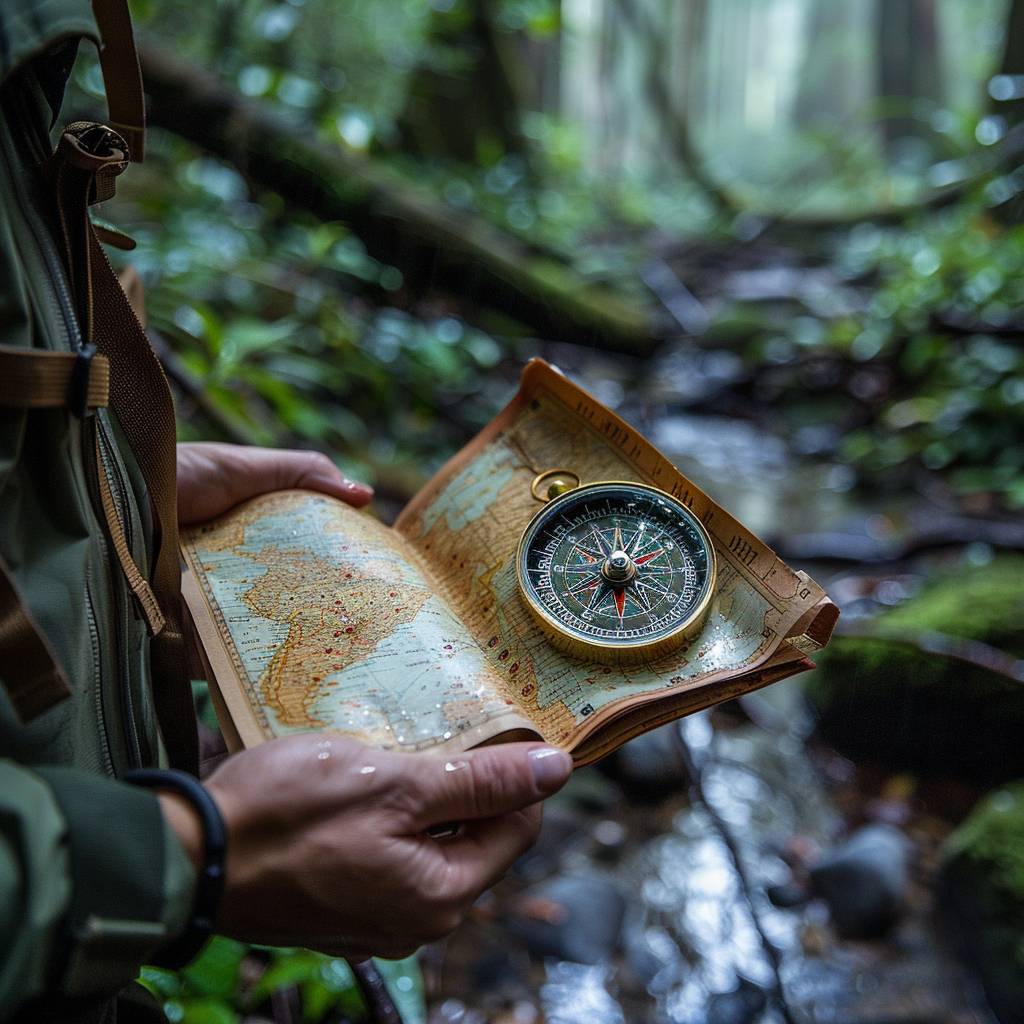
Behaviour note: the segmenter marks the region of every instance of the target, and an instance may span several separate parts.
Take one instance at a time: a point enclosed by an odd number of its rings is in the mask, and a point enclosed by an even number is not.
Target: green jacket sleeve
[[[0,759],[0,1020],[5,1020],[31,1000],[88,998],[111,994],[135,978],[140,967],[183,930],[190,911],[195,879],[191,862],[164,819],[155,793],[72,769],[50,767],[29,769]]]

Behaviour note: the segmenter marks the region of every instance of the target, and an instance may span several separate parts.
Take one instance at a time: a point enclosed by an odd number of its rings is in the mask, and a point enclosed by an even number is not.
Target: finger
[[[452,896],[466,902],[472,901],[503,878],[513,863],[529,849],[536,840],[540,824],[540,807],[536,805],[501,817],[469,823],[459,838],[444,844],[444,855],[449,864]]]
[[[372,499],[373,491],[370,486],[347,479],[324,453],[304,451],[279,451],[268,449],[256,450],[273,457],[270,468],[275,478],[274,489],[303,488],[331,495],[357,507],[364,505]]]
[[[418,830],[444,823],[491,818],[524,808],[543,799],[559,789],[567,780],[572,768],[571,756],[559,748],[537,744],[515,743],[482,748],[446,759],[432,756],[417,755],[416,771],[408,773],[413,798],[409,805],[413,826]]]
[[[332,495],[358,507],[372,499],[372,488],[345,478],[326,455],[316,452],[278,450],[210,442],[178,445],[178,522],[185,524],[204,521],[252,497],[275,490],[302,487]]]

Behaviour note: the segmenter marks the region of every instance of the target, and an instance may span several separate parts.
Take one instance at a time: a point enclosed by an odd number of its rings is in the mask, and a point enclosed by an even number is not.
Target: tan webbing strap
[[[113,547],[130,589],[146,622],[150,636],[156,636],[165,627],[165,620],[149,582],[144,577],[132,557],[124,528],[114,500],[97,433],[96,442],[96,458],[101,504]]]
[[[144,159],[145,121],[145,104],[141,71],[133,34],[127,0],[92,0],[93,11],[101,34],[100,60],[107,100],[110,126],[123,135],[129,146],[131,162],[140,162]]]
[[[175,415],[170,390],[162,368],[94,233],[89,229],[89,239],[94,318],[94,342],[110,361],[113,384],[111,402],[146,484],[152,502],[156,531],[152,587],[167,624],[151,641],[151,662],[154,679],[154,697],[166,746],[173,762],[194,772],[198,771],[198,743],[190,685],[186,674],[187,660],[181,625],[181,574],[177,524]]]
[[[48,642],[27,610],[5,562],[0,557],[0,648],[5,654],[0,670],[5,690],[20,720],[26,724],[73,692]]]
[[[0,345],[0,407],[6,408],[105,407],[109,400],[109,362],[105,356],[96,353],[85,365],[77,354],[69,352],[57,352],[13,346]],[[84,386],[84,396],[80,393]]]

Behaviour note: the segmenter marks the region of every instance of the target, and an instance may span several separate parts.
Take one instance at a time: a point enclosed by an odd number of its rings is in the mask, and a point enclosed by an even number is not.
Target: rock
[[[945,843],[942,853],[942,867],[938,892],[940,910],[963,959],[980,975],[990,1004],[1000,1024],[1024,1024],[1024,781],[998,790],[982,801]]]
[[[873,760],[920,773],[954,775],[992,785],[1024,776],[1024,686],[1010,678],[947,656],[924,652],[905,640],[930,634],[979,641],[1016,658],[1024,658],[1024,585],[1024,557],[1004,554],[985,566],[964,568],[934,578],[918,595],[873,619],[866,635],[836,637],[818,657],[819,669],[807,677],[806,690],[822,737],[855,760]]]
[[[846,939],[869,939],[882,937],[896,921],[902,907],[908,883],[909,840],[894,827],[877,824],[861,828],[839,846],[825,855],[810,871],[811,891],[828,904],[833,924],[838,934]]]
[[[515,862],[512,869],[514,875],[526,882],[537,882],[555,872],[564,854],[579,845],[585,837],[588,824],[586,817],[565,800],[558,802],[550,802],[545,806],[540,833],[534,845]]]
[[[667,946],[671,951],[671,962],[681,963],[681,954],[668,933],[661,929],[653,929],[648,926],[638,908],[634,907],[627,915],[620,942],[621,960],[617,976],[617,982],[623,992],[637,996],[643,996],[656,976],[662,971],[668,961],[663,958]],[[661,947],[661,955],[654,950],[656,945]],[[652,934],[660,941],[651,943]]]
[[[524,891],[515,902],[508,924],[511,931],[525,941],[530,952],[536,957],[554,957],[583,964],[596,964],[607,960],[617,948],[627,904],[624,895],[615,883],[599,875],[576,875],[558,877]]]
[[[581,810],[614,817],[616,807],[622,802],[622,793],[597,766],[588,766],[574,771],[566,784],[558,794],[547,802],[546,806],[551,806],[553,800],[562,804],[569,804]]]
[[[767,1005],[767,993],[759,986],[744,978],[740,978],[737,987],[730,992],[713,994],[709,997],[706,1009],[705,1024],[751,1024],[760,1017]]]
[[[671,723],[634,738],[599,764],[600,770],[618,782],[632,800],[643,803],[655,803],[672,794],[687,792],[688,779],[675,738],[676,723]]]
[[[800,906],[806,903],[811,896],[806,887],[794,881],[789,881],[768,886],[765,893],[773,906],[782,909],[788,909]]]

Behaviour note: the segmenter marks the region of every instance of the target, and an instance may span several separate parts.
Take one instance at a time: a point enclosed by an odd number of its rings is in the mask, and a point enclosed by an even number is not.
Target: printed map
[[[299,730],[334,729],[379,746],[402,749],[465,748],[513,729],[531,729],[549,741],[575,748],[610,719],[661,697],[751,675],[766,662],[804,667],[803,655],[826,642],[835,612],[816,583],[791,570],[613,414],[544,363],[533,362],[515,401],[412,500],[393,529],[330,498],[297,491],[267,495],[190,534],[182,545],[201,597],[188,600],[208,654],[218,653],[214,669],[221,691],[240,688],[254,723],[244,743]],[[718,559],[718,577],[711,612],[700,633],[683,647],[651,663],[625,667],[586,661],[558,652],[537,626],[518,595],[513,559],[523,529],[541,506],[530,492],[535,475],[556,468],[573,470],[583,482],[631,479],[661,487],[688,505],[710,531]]]
[[[402,539],[370,517],[331,499],[304,492],[292,491],[269,495],[246,504],[228,518],[192,533],[185,543],[187,557],[211,604],[247,697],[267,737],[314,729],[338,730],[382,747],[420,749],[509,712],[508,703],[488,683],[489,668],[477,645],[405,553]]]

